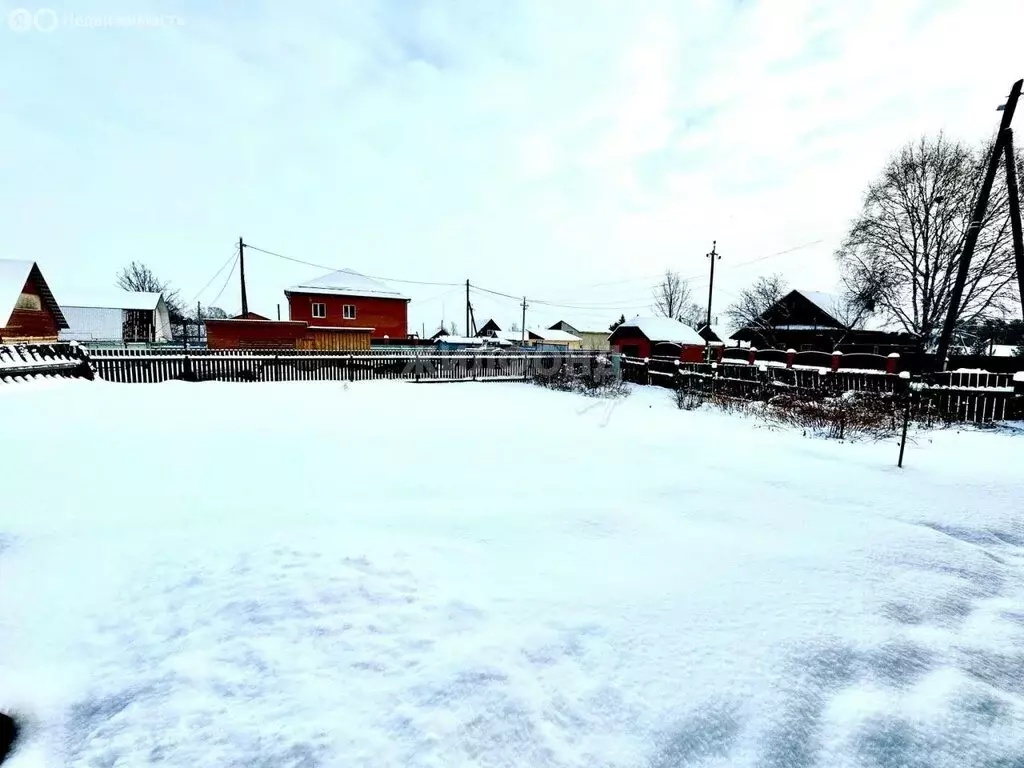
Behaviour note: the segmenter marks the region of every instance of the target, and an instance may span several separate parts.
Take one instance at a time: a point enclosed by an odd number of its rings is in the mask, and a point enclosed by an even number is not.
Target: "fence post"
[[[887,358],[886,369],[886,374],[895,374],[899,372],[900,357],[900,353],[894,352],[889,354]]]
[[[756,356],[757,350],[755,347],[751,346],[748,353],[748,364],[753,366],[756,362]]]
[[[650,369],[650,360],[647,356],[644,359],[644,383],[649,386],[651,384]]]
[[[786,350],[786,366],[788,369],[792,369],[795,359],[796,351],[791,348]]]
[[[842,352],[836,349],[832,354],[831,369],[833,373],[837,372],[840,368],[842,356]]]

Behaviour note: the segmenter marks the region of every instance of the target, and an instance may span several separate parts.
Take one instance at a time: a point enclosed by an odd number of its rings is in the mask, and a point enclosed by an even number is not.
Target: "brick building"
[[[290,320],[305,322],[312,328],[342,328],[368,331],[372,339],[405,339],[408,335],[408,307],[409,299],[382,282],[346,268],[285,289]]]

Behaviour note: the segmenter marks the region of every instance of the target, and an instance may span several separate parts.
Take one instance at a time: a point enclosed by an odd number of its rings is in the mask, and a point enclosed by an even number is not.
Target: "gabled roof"
[[[163,296],[161,292],[141,292],[115,289],[105,293],[93,295],[85,298],[79,297],[72,301],[63,302],[61,306],[81,308],[97,308],[131,310],[156,310]]]
[[[350,296],[405,300],[409,299],[383,282],[369,277],[350,269],[344,269],[311,279],[285,289],[286,294],[296,293],[301,294]]]
[[[618,326],[610,335],[610,340],[623,335],[632,330],[637,330],[650,341],[663,341],[693,345],[704,345],[705,341],[693,328],[673,319],[661,317],[642,317],[638,316]]]
[[[539,340],[557,342],[568,342],[583,341],[577,336],[565,331],[550,329],[530,329],[528,332],[531,338],[535,338]]]
[[[563,324],[574,330],[569,332],[574,332],[578,334],[597,334],[608,335],[609,331],[605,328],[589,328],[584,324],[576,324],[562,320],[548,327],[553,330],[558,326]]]
[[[37,265],[34,261],[20,260],[0,260],[0,328],[5,327],[9,322],[19,298],[30,278],[35,282],[43,303],[54,315],[59,329],[67,329],[69,326],[46,281]]]
[[[720,324],[713,324],[709,326],[705,323],[700,326],[697,330],[699,335],[706,339],[710,336],[712,341],[726,342],[731,340],[732,334],[736,332],[732,327]]]
[[[521,341],[524,337],[522,330],[514,330],[503,331],[499,330],[492,333],[492,337],[514,342]],[[527,331],[525,338],[530,338],[531,331]]]

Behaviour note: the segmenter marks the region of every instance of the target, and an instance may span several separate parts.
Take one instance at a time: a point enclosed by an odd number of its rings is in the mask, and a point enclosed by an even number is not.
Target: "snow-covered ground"
[[[0,706],[27,719],[27,740],[9,765],[167,766],[777,766],[986,766],[1024,766],[1024,436],[947,430],[917,437],[901,472],[893,443],[837,443],[766,429],[743,417],[676,410],[663,390],[644,389],[615,404],[516,384],[417,385],[399,382],[127,385],[68,381],[0,387]]]

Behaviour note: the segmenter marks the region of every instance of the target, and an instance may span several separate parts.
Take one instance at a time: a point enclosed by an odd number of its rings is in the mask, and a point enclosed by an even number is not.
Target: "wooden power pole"
[[[1006,168],[1009,209],[1016,268],[1018,280],[1019,294],[1022,306],[1022,315],[1024,315],[1024,235],[1022,235],[1022,224],[1020,206],[1020,196],[1017,177],[1016,160],[1014,150],[1012,129],[1008,128],[1005,133],[1004,148],[1004,157]]]
[[[971,259],[979,237],[999,163],[1003,156],[1005,143],[1013,138],[1009,131],[1014,112],[1024,84],[1024,80],[1019,80],[1013,85],[1006,104],[1002,108],[1003,114],[996,140],[991,153],[985,175],[977,197],[966,236],[955,282],[951,291],[949,308],[937,349],[935,365],[945,367],[948,350],[954,326],[959,316],[964,288],[968,277]],[[1018,256],[1018,278],[1020,262]],[[1011,212],[1014,206],[1011,202]]]
[[[710,270],[709,289],[707,309],[706,323],[710,328],[712,321],[712,308],[713,286],[715,270],[715,264],[716,260],[720,260],[721,256],[717,254],[716,247],[717,241],[713,239],[713,247],[711,252],[705,255],[710,259]]]
[[[239,262],[240,272],[241,294],[241,313],[243,320],[248,316],[248,309],[245,277],[244,250],[245,245],[241,236],[239,239]]]

